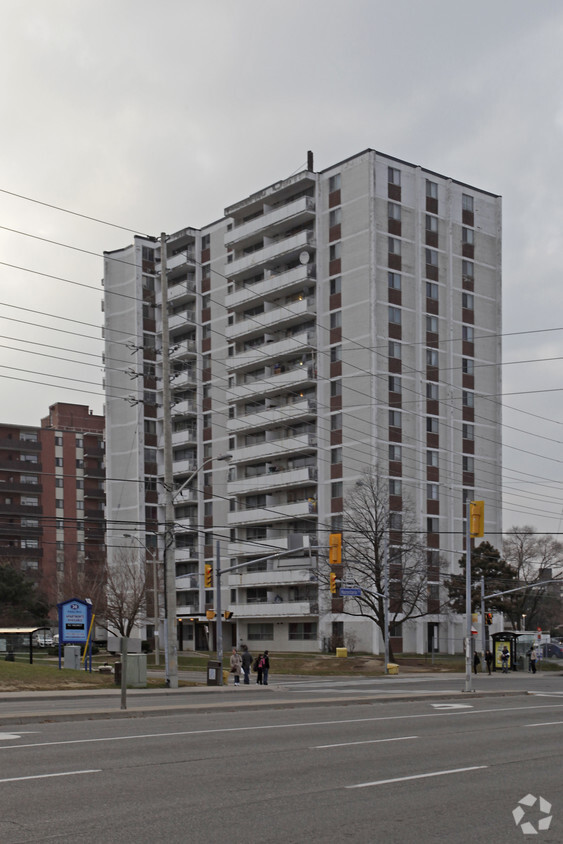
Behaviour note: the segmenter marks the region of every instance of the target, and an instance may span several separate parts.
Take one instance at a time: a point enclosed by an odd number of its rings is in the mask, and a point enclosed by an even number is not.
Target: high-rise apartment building
[[[56,603],[71,597],[90,597],[82,593],[99,575],[105,562],[104,417],[95,415],[86,406],[57,402],[50,407],[48,416],[41,420],[41,427],[17,425],[0,425],[0,563],[11,564],[36,579],[39,587],[49,600],[52,620],[56,620]]]
[[[394,626],[395,649],[426,652],[430,635],[443,651],[460,650],[464,630],[458,618],[437,613],[442,579],[456,570],[464,545],[464,501],[486,498],[486,528],[496,534],[501,524],[500,326],[501,322],[501,201],[498,196],[369,149],[318,173],[310,155],[307,169],[226,207],[224,217],[201,229],[187,228],[168,237],[166,257],[171,368],[173,469],[176,490],[185,485],[175,500],[176,578],[180,638],[183,647],[205,647],[209,643],[206,610],[213,607],[213,593],[204,587],[204,564],[213,562],[218,539],[223,568],[249,563],[225,576],[223,603],[231,612],[231,641],[274,650],[317,649],[333,637],[352,633],[361,650],[381,651],[380,635],[372,623],[345,615],[345,598],[332,597],[317,574],[317,554],[303,552],[262,560],[305,539],[311,548],[326,547],[329,533],[340,529],[347,493],[370,467],[389,483],[389,507],[399,518],[406,501],[415,514],[427,547],[428,615],[419,622]],[[105,300],[107,435],[109,546],[123,546],[122,533],[134,534],[150,550],[162,545],[163,497],[160,246],[157,242],[138,237],[130,247],[106,255],[104,278]]]

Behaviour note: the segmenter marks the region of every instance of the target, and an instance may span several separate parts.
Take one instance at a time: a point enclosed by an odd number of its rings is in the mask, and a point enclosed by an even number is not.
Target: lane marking
[[[432,708],[443,710],[466,709],[472,709],[474,706],[467,704],[448,704],[438,703],[436,704],[431,704]]]
[[[0,783],[4,783],[38,779],[59,777],[97,773],[102,772],[102,769],[92,769],[90,770],[84,770],[64,772],[36,775],[17,777],[0,779]]]
[[[126,741],[143,739],[188,736],[197,736],[255,731],[338,725],[421,719],[430,718],[465,716],[485,714],[493,714],[503,712],[551,710],[563,708],[563,704],[551,704],[500,708],[443,711],[407,715],[368,717],[364,718],[278,724],[254,725],[239,727],[212,728],[208,729],[118,736],[107,736],[103,737],[9,745],[0,745],[0,752],[10,749],[20,749],[40,747],[73,745],[117,741]]]
[[[563,721],[558,721],[554,722],[550,722],[538,723],[523,725],[525,727],[535,727],[548,726],[559,725],[563,724]]]
[[[0,740],[13,740],[20,739],[22,735],[10,733],[0,733]]]
[[[321,749],[341,747],[369,744],[399,741],[417,739],[419,736],[402,736],[404,737],[387,738],[383,739],[359,741],[317,746],[310,747],[309,749]]]
[[[483,766],[475,766],[463,768],[446,770],[402,777],[388,779],[364,783],[344,787],[348,789],[363,788],[412,780],[441,776],[489,768],[484,764]]]

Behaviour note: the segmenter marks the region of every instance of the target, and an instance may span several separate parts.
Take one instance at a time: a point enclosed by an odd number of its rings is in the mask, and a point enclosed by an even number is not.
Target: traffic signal
[[[342,561],[342,537],[341,533],[331,533],[329,537],[329,561],[330,565],[340,565]]]
[[[224,616],[225,620],[229,620],[233,616],[233,612],[231,611],[224,611]]]
[[[213,610],[206,610],[206,617],[208,620],[212,620],[215,618],[216,614],[217,613]]]
[[[482,537],[484,534],[484,501],[470,501],[470,537]]]
[[[332,572],[330,574],[330,591],[332,594],[336,594],[336,574]]]
[[[492,613],[488,612],[485,615],[486,625],[489,626],[493,623],[492,622],[493,618]]]
[[[204,585],[206,589],[213,588],[213,579],[212,564],[206,563],[204,569]]]

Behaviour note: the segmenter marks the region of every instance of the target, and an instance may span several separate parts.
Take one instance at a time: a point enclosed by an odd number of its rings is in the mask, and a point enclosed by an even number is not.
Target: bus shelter
[[[505,631],[492,634],[493,671],[502,670],[501,654],[504,647],[506,645],[510,654],[508,668],[513,671],[517,671],[518,658],[519,654],[518,647],[518,633],[510,631]]]
[[[29,652],[29,663],[33,665],[33,635],[40,630],[50,630],[49,627],[42,626],[38,627],[24,627],[0,628],[0,654],[4,654],[5,661],[15,661],[15,655],[17,651]]]

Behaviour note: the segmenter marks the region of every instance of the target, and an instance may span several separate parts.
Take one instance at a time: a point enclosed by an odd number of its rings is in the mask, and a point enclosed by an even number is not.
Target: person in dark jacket
[[[486,666],[487,665],[488,674],[491,675],[491,668],[493,660],[493,656],[491,651],[488,648],[485,655]]]
[[[478,674],[478,668],[480,665],[481,661],[479,655],[477,651],[475,651],[473,659],[473,664],[474,674]]]
[[[242,645],[242,668],[244,676],[244,684],[250,684],[250,671],[252,663],[252,657],[246,645]]]
[[[268,678],[270,666],[269,653],[266,649],[263,656],[263,667],[262,671],[263,677],[263,685],[268,685]]]
[[[259,653],[255,661],[255,669],[257,673],[257,677],[256,682],[258,684],[263,684],[263,654]]]

